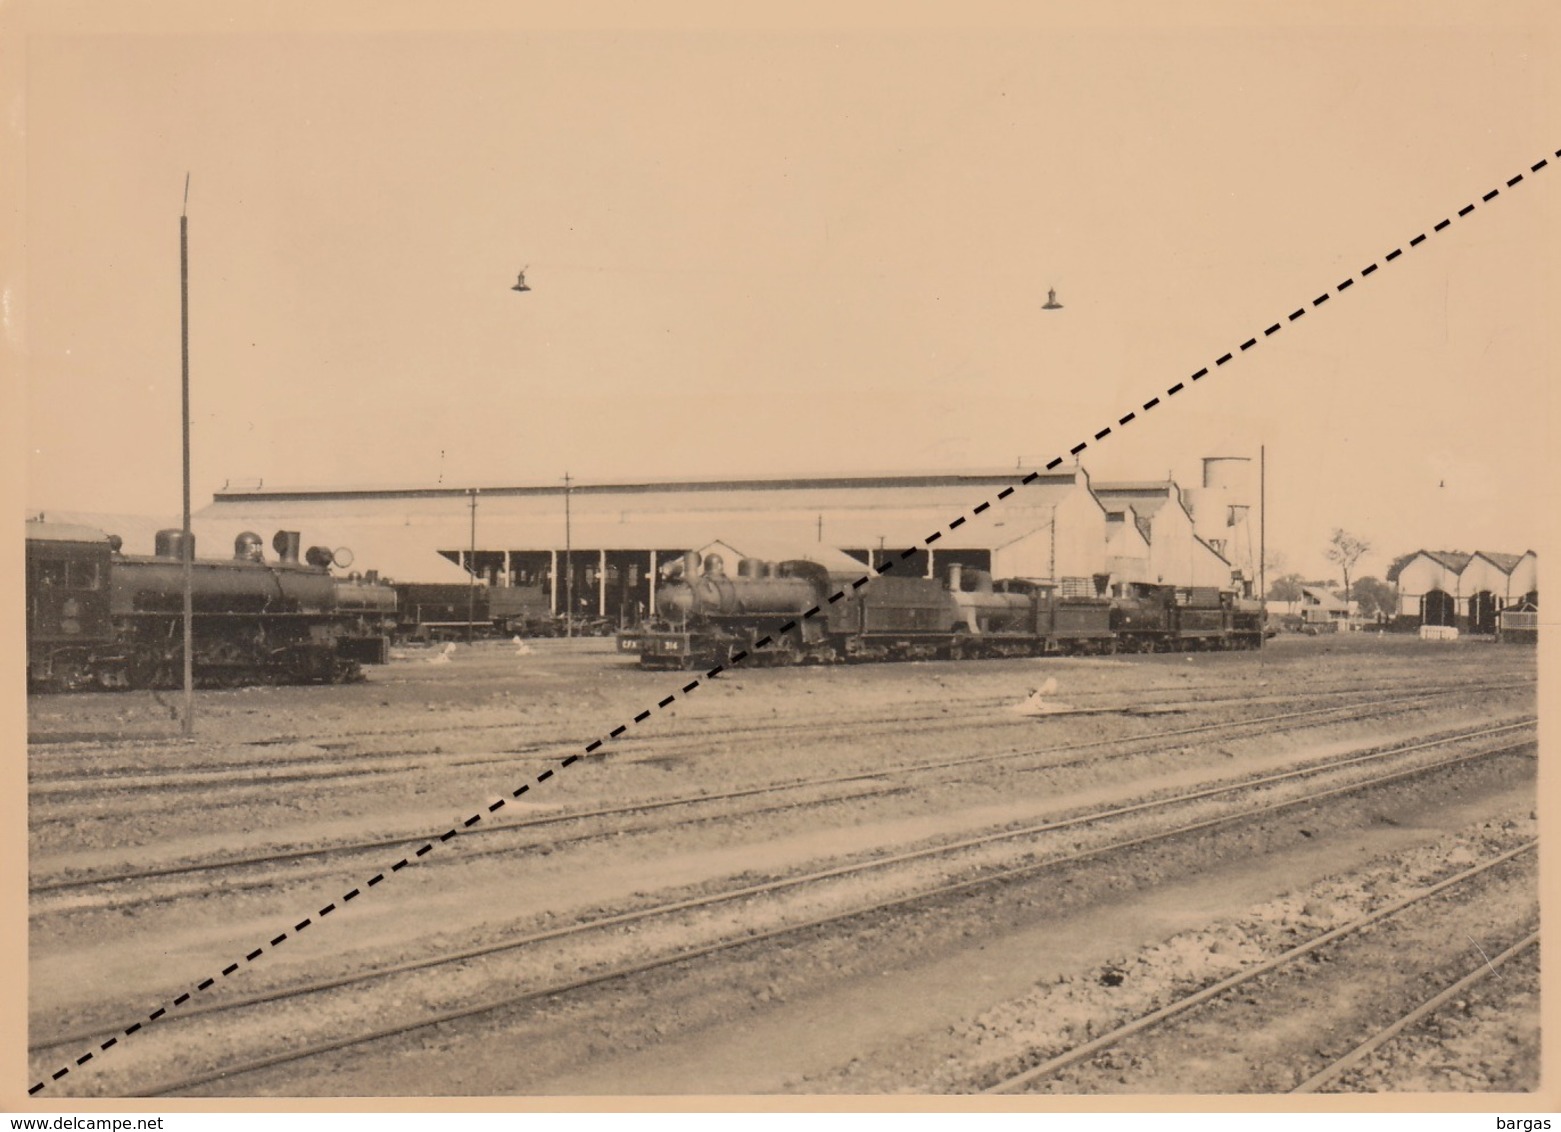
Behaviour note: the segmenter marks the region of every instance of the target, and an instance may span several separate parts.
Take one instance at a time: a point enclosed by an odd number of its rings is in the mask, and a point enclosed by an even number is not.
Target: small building
[[[1309,631],[1336,632],[1345,631],[1353,627],[1356,603],[1347,603],[1324,589],[1310,586],[1302,586],[1299,613],[1303,630]]]

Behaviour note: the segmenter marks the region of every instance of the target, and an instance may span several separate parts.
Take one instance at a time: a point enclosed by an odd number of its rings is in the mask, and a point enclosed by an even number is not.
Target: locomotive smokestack
[[[301,541],[301,534],[296,531],[284,531],[278,530],[274,536],[272,545],[281,562],[296,564],[299,560]]]
[[[962,588],[963,576],[963,569],[961,564],[956,563],[949,566],[947,572],[947,589],[952,592],[960,592]]]

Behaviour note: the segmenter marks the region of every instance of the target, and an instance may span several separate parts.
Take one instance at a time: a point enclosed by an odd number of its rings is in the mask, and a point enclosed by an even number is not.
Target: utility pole
[[[571,506],[571,475],[566,471],[563,478],[566,529],[565,530],[565,549],[564,564],[566,596],[566,638],[572,637],[573,603],[572,537]]]
[[[477,576],[475,559],[476,547],[476,519],[479,489],[473,487],[468,489],[470,513],[470,543],[467,561],[469,576],[468,599],[468,615],[466,631],[466,643],[472,646],[474,637],[475,596]]]
[[[181,732],[186,739],[193,739],[194,730],[193,707],[193,539],[191,527],[191,478],[188,271],[188,240],[187,207],[190,176],[187,172],[180,226],[181,319],[182,460],[183,518],[181,546],[182,570],[183,660],[184,707]]]
[[[1264,617],[1266,621],[1266,450],[1266,446],[1260,446],[1260,518],[1259,579],[1259,600],[1263,603]]]

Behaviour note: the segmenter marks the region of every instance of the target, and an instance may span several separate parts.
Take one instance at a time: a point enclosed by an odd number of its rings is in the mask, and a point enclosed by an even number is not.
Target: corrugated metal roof
[[[1154,480],[1152,481],[1124,481],[1094,482],[1093,487],[1097,494],[1102,494],[1107,492],[1152,493],[1167,494],[1174,486],[1174,480]]]
[[[1082,469],[1076,461],[1051,470],[1031,469],[969,468],[911,472],[899,470],[801,474],[753,474],[741,477],[719,476],[651,477],[629,480],[574,480],[569,489],[577,494],[722,491],[812,490],[848,487],[997,486],[1017,485],[1030,473],[1045,479],[1076,476]],[[562,495],[565,486],[559,481],[542,484],[505,484],[449,486],[424,482],[354,486],[332,485],[266,485],[258,482],[225,487],[214,494],[215,500],[238,500],[324,498],[336,499],[385,497],[466,498],[474,488],[482,495]]]
[[[996,493],[976,491],[962,481],[875,488],[858,483],[826,489],[775,487],[761,494],[731,489],[625,495],[571,493],[568,541],[577,550],[681,550],[720,538],[830,545],[854,549],[884,545],[899,551],[941,530],[940,546],[952,549],[984,549],[1007,542],[1050,518],[1051,509],[1085,486],[1070,473],[1043,478],[1013,493],[1003,506],[948,531],[947,522]],[[332,539],[351,540],[360,567],[386,569],[371,558],[381,546],[389,553],[408,543],[448,550],[468,547],[472,536],[469,497],[458,495],[438,498],[222,498],[201,511],[202,519],[258,529],[330,530]],[[477,496],[477,545],[480,550],[545,550],[562,548],[567,537],[562,493]]]

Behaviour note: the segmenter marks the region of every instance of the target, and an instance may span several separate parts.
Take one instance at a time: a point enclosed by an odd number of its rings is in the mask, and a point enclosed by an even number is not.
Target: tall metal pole
[[[1266,615],[1266,446],[1260,446],[1260,527],[1259,600],[1264,603],[1262,607]]]
[[[474,487],[469,489],[470,503],[470,545],[467,562],[469,576],[468,599],[468,615],[466,633],[466,644],[473,644],[476,583],[477,579],[475,558],[476,546],[476,524],[477,498],[480,489]]]
[[[571,478],[567,470],[563,478],[566,528],[564,569],[566,586],[566,638],[572,637],[573,601],[572,539],[571,518]]]
[[[182,562],[183,668],[184,705],[182,731],[185,738],[193,738],[193,541],[191,527],[191,474],[188,279],[188,239],[187,208],[189,177],[187,172],[184,201],[180,221],[181,322],[182,399],[182,462],[183,518],[181,556]]]

